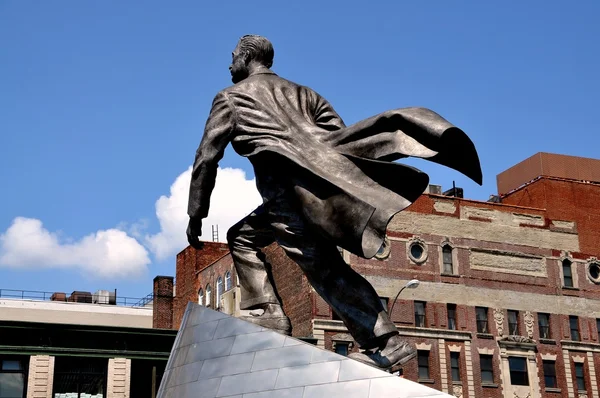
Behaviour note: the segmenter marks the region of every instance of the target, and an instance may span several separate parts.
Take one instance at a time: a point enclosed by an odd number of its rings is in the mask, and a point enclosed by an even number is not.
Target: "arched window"
[[[232,286],[231,285],[231,272],[229,271],[228,270],[225,274],[225,291],[226,291],[230,290]]]
[[[207,285],[205,291],[206,289],[206,293],[205,302],[206,307],[210,307],[211,303],[211,289],[210,285]]]
[[[204,305],[204,297],[203,290],[201,287],[198,292],[198,302],[200,305]]]
[[[452,274],[454,273],[453,268],[452,247],[448,245],[444,245],[442,248],[443,268],[443,273],[446,274]]]
[[[574,287],[573,279],[572,264],[570,260],[566,259],[565,258],[562,262],[563,278],[563,287]]]
[[[221,276],[219,276],[217,280],[216,289],[216,300],[215,307],[218,308],[220,307],[221,297],[221,296],[223,292],[223,280]]]

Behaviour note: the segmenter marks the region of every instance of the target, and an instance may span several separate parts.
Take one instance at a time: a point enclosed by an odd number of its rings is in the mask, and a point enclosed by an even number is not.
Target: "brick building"
[[[551,397],[599,397],[600,346],[600,237],[600,160],[540,153],[498,175],[498,195],[486,202],[427,192],[405,211],[397,215],[390,223],[386,243],[374,259],[366,260],[345,252],[346,261],[371,282],[390,311],[396,294],[411,278],[420,280],[419,288],[403,290],[390,315],[403,336],[415,343],[419,351],[418,359],[403,368],[404,377],[462,397],[518,398]],[[297,266],[288,260],[279,247],[273,246],[266,250],[285,309],[292,321],[294,336],[315,338],[319,346],[342,353],[357,349],[342,323],[328,305],[315,293]],[[197,252],[189,247],[177,255],[177,281],[171,321],[163,326],[177,328],[187,301],[195,301],[234,314],[238,311],[239,295],[233,263],[224,243],[207,243],[205,249]]]

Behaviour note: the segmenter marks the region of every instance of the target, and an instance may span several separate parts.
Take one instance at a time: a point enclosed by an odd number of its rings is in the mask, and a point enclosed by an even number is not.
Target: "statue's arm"
[[[312,92],[313,100],[313,115],[316,125],[330,131],[338,130],[342,128],[346,127],[343,121],[328,101],[314,91]]]
[[[200,219],[205,218],[208,214],[210,199],[215,184],[218,165],[230,140],[231,133],[235,124],[234,112],[229,102],[227,95],[219,92],[213,101],[209,117],[206,123],[203,137],[197,150],[193,167],[190,186],[188,206],[188,214],[191,219]]]

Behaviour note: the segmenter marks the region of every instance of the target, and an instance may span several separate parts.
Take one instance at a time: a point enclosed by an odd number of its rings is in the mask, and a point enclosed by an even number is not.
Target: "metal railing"
[[[146,306],[146,305],[154,300],[154,293],[151,293],[141,299],[135,304],[132,306],[137,306],[142,307]]]
[[[0,289],[0,299],[15,299],[41,301],[50,301],[55,292],[50,292],[26,290],[4,289]],[[131,307],[140,306],[142,307],[152,300],[149,296],[154,296],[151,294],[143,298],[121,297],[117,295],[115,305],[122,306],[127,306]],[[65,299],[55,300],[53,301],[65,302],[92,303],[94,294],[90,293],[91,294],[82,294],[78,296],[78,300],[69,301],[69,294],[65,294]],[[105,297],[101,297],[101,299],[105,299]]]

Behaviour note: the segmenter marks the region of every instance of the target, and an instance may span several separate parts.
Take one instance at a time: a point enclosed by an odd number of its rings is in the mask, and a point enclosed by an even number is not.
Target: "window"
[[[477,332],[480,333],[489,333],[488,324],[488,308],[484,307],[476,307],[476,314]]]
[[[415,322],[415,326],[418,327],[427,327],[425,326],[426,320],[426,311],[425,313],[426,304],[425,302],[417,301],[414,302]]]
[[[20,357],[6,356],[0,356],[0,398],[21,398],[25,397],[25,392],[27,377],[26,360]]]
[[[381,303],[385,311],[388,312],[389,308],[389,298],[385,297],[379,297]]]
[[[551,338],[550,329],[550,315],[545,313],[538,313],[538,320],[539,332],[540,338],[546,339],[550,339]]]
[[[455,382],[459,382],[461,381],[460,372],[460,357],[459,352],[452,352],[450,353],[451,365],[451,373],[452,381]]]
[[[205,304],[204,303],[204,295],[203,290],[201,287],[198,292],[198,303],[201,305]]]
[[[457,329],[456,324],[456,305],[454,304],[447,304],[447,309],[448,325],[448,329],[452,330],[456,330]]]
[[[216,297],[215,308],[220,308],[221,304],[221,296],[223,292],[223,280],[221,276],[220,275],[217,279],[216,290]]]
[[[346,356],[348,355],[349,347],[349,343],[340,342],[336,342],[335,345],[335,352],[340,355]]]
[[[578,392],[586,391],[586,387],[584,369],[584,364],[582,363],[575,363],[575,372],[577,387]]]
[[[106,391],[108,359],[104,358],[66,357],[55,357],[54,384],[53,383],[54,391],[53,396],[80,398],[93,396],[96,397],[106,397]]]
[[[509,364],[511,384],[514,385],[522,385],[527,386],[529,385],[528,378],[527,366],[527,362],[526,358],[520,357],[509,357]]]
[[[493,355],[480,355],[480,364],[481,376],[482,384],[494,384],[493,361]]]
[[[211,303],[211,295],[212,291],[210,285],[206,285],[205,294],[205,305],[206,307],[210,307]]]
[[[598,340],[600,343],[600,319],[598,319],[596,320],[597,326],[597,334]]]
[[[571,340],[576,341],[580,341],[580,337],[578,325],[578,317],[576,316],[571,316],[570,315],[569,320],[571,335]]]
[[[572,262],[566,259],[562,261],[563,277],[563,286],[566,287],[574,287],[572,275]]]
[[[600,283],[600,264],[595,262],[591,262],[593,263],[589,263],[587,268],[588,272],[588,276],[592,282],[596,283],[596,284]]]
[[[508,317],[509,335],[519,335],[519,326],[518,322],[519,316],[518,311],[512,310],[508,310],[507,313],[508,313]]]
[[[418,351],[418,379],[421,380],[426,380],[430,379],[429,364],[429,351]]]
[[[545,383],[545,388],[557,388],[557,381],[556,372],[555,361],[544,360],[543,363],[543,367]]]
[[[231,283],[231,272],[229,271],[228,270],[225,274],[225,291],[227,291],[231,289],[232,288]]]
[[[446,274],[453,274],[453,269],[452,248],[448,245],[444,245],[442,249],[443,267],[443,273]]]
[[[384,259],[390,256],[391,248],[390,242],[388,237],[386,236],[381,246],[378,251],[375,255],[375,258],[383,260]]]

